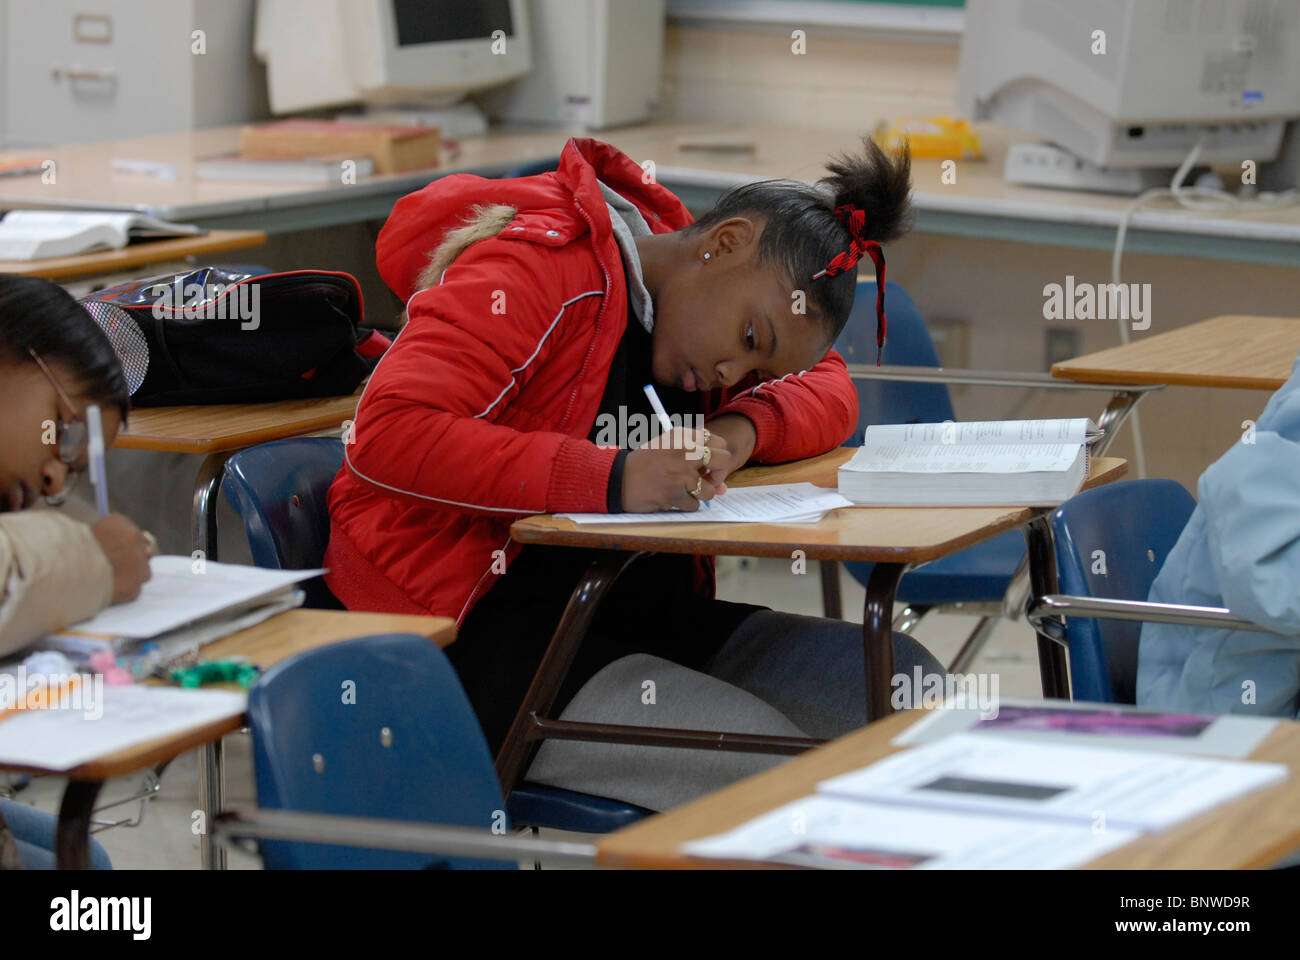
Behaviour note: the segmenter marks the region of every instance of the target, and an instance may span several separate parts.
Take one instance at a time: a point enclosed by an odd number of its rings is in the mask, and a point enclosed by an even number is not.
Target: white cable
[[[1224,190],[1198,186],[1184,187],[1183,182],[1199,157],[1205,137],[1203,132],[1174,174],[1169,187],[1151,188],[1140,193],[1122,213],[1117,231],[1111,266],[1111,283],[1117,287],[1121,282],[1121,266],[1123,250],[1130,220],[1135,213],[1155,198],[1172,197],[1183,209],[1204,213],[1235,214],[1250,208],[1279,209],[1300,202],[1300,190],[1290,189],[1276,193],[1266,192],[1245,201]],[[1129,418],[1134,438],[1136,467],[1138,478],[1146,478],[1146,464],[1138,410],[1134,409]],[[1117,317],[1119,333],[1122,345],[1130,343],[1128,321]]]

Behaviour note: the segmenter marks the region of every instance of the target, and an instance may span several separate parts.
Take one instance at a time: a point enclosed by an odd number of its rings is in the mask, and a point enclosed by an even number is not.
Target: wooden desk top
[[[132,408],[126,429],[120,432],[114,444],[117,448],[199,454],[233,451],[264,442],[298,436],[340,427],[343,421],[354,417],[364,384],[353,395],[251,404],[208,405]]]
[[[101,275],[192,256],[204,257],[221,252],[257,246],[266,243],[266,233],[255,230],[211,230],[203,236],[170,238],[133,243],[122,249],[93,252],[72,256],[29,261],[0,261],[0,272],[38,277],[55,280]]]
[[[741,781],[691,803],[607,835],[598,842],[596,860],[600,866],[639,869],[693,869],[778,868],[773,864],[693,858],[679,852],[682,843],[723,833],[780,806],[813,793],[817,783],[832,776],[863,767],[899,750],[890,741],[923,715],[915,709],[893,715],[757,775]],[[1284,720],[1251,755],[1252,760],[1285,763],[1291,770],[1291,777],[1159,834],[1147,835],[1086,865],[1096,869],[1228,869],[1268,867],[1300,846],[1300,820],[1294,813],[1300,806],[1300,723]]]
[[[1247,389],[1276,390],[1290,378],[1292,367],[1300,350],[1300,318],[1224,315],[1053,365],[1052,376],[1087,383],[1154,384]]]
[[[1033,512],[1029,507],[855,507],[835,510],[814,524],[666,523],[589,525],[545,514],[514,522],[510,533],[519,542],[618,550],[789,558],[794,549],[804,550],[807,560],[829,560],[920,563],[937,559],[1029,522]],[[843,446],[817,458],[784,465],[750,467],[736,473],[727,483],[738,487],[769,483],[810,482],[829,488],[837,485],[837,468],[857,451]],[[1127,462],[1118,458],[1096,458],[1085,488],[1114,481],[1126,472]]]
[[[208,660],[244,655],[259,667],[266,669],[300,652],[359,636],[392,633],[410,633],[427,637],[444,648],[455,640],[455,621],[444,617],[378,614],[362,612],[299,609],[288,611],[203,647],[202,658]],[[106,780],[155,765],[239,729],[244,723],[242,716],[215,722],[180,734],[137,745],[87,763],[68,771],[50,771],[37,768],[7,767],[2,768],[64,776],[78,780]]]

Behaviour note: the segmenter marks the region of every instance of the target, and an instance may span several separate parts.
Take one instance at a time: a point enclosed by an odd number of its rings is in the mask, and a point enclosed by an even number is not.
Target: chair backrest
[[[943,422],[955,418],[948,388],[941,384],[931,384],[858,380],[859,420],[853,436],[845,445],[860,446],[866,427],[875,424]],[[892,282],[886,282],[885,307],[888,325],[882,363],[888,364],[939,367],[939,359],[930,335],[913,301],[903,288]],[[858,282],[851,314],[834,347],[850,363],[874,365],[876,360],[875,280]]]
[[[1051,516],[1060,593],[1069,595],[1146,601],[1153,581],[1196,507],[1193,496],[1175,480],[1145,479],[1110,484],[1082,492],[1061,505]],[[1073,699],[1131,704],[1135,702],[1140,622],[1075,618],[1066,618]]]
[[[257,799],[261,808],[480,827],[486,832],[505,825],[505,807],[486,742],[452,666],[438,646],[426,638],[412,635],[383,635],[357,638],[303,652],[269,669],[250,689],[248,713],[252,732]],[[285,841],[266,841],[260,845],[266,867],[322,869],[465,868],[514,868],[511,862]]]
[[[261,444],[238,452],[227,461],[222,486],[244,525],[255,565],[278,569],[305,569],[321,567],[330,532],[327,504],[328,489],[343,463],[342,441],[332,438],[297,438]],[[319,577],[304,585],[308,607],[335,607],[340,606]]]

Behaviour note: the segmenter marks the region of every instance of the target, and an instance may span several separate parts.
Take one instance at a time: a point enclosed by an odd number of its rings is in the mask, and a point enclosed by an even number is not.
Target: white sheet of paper
[[[1196,716],[1143,709],[1119,704],[1001,698],[998,703],[1001,725],[996,717],[982,720],[980,708],[949,703],[931,711],[892,740],[898,746],[921,746],[958,733],[988,734],[1040,743],[1054,742],[1119,750],[1133,750],[1246,759],[1280,721],[1270,718],[1235,715]],[[1071,715],[1101,714],[1090,723],[1065,723]],[[1205,724],[1199,732],[1177,723],[1180,718]],[[1167,721],[1147,729],[1142,722],[1144,717]],[[1022,715],[1011,725],[1007,725],[1007,713],[1018,710]]]
[[[957,734],[931,744],[897,753],[865,768],[818,783],[818,792],[872,802],[1038,818],[1088,826],[1101,821],[1109,828],[1157,831],[1287,776],[1287,768],[1279,764],[1215,760],[1057,744],[1042,744],[984,734]]]
[[[1086,863],[1137,838],[1138,832],[1112,829],[1095,833],[1091,828],[1011,817],[996,817],[857,802],[834,797],[810,796],[782,807],[724,834],[684,844],[682,850],[691,855],[725,859],[758,860],[829,869],[1063,869]]]
[[[189,556],[158,556],[151,559],[152,578],[143,585],[137,600],[109,607],[92,618],[67,628],[64,632],[78,632],[130,638],[149,638],[224,611],[237,611],[287,588],[294,583],[320,575],[324,570],[273,570],[244,565],[226,564],[209,561],[199,565]]]
[[[243,692],[132,685],[100,688],[103,703],[94,704],[92,693],[97,685],[82,686],[82,700],[68,700],[66,708],[24,711],[0,720],[0,763],[62,771],[132,746],[240,715],[246,711],[247,695]]]
[[[806,482],[731,488],[703,504],[698,511],[675,511],[611,514],[580,513],[558,514],[580,524],[605,523],[642,523],[745,522],[778,523],[815,522],[831,510],[854,505],[836,491]]]

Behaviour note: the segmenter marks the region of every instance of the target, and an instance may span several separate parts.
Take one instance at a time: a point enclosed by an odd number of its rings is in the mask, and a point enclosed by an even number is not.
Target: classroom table
[[[596,553],[591,565],[578,582],[496,760],[497,771],[504,793],[514,788],[539,740],[558,737],[662,745],[741,748],[758,752],[799,753],[818,741],[605,725],[581,725],[546,717],[603,595],[625,568],[644,552],[788,558],[802,550],[804,560],[871,561],[874,565],[867,585],[863,624],[868,720],[876,720],[891,713],[890,695],[893,672],[892,611],[898,580],[909,567],[935,560],[1017,527],[1026,527],[1034,596],[1055,592],[1055,568],[1045,507],[854,507],[835,510],[815,524],[752,524],[726,523],[581,525],[549,514],[522,519],[511,525],[511,536],[517,542],[586,548]],[[835,488],[838,468],[857,451],[842,446],[821,456],[788,464],[745,468],[728,478],[728,486],[800,482]],[[1068,689],[1065,659],[1058,643],[1039,641],[1040,663],[1046,696],[1059,696]],[[1094,458],[1085,488],[1112,482],[1126,471],[1126,462],[1116,458]]]
[[[256,444],[342,428],[343,422],[354,416],[364,385],[348,396],[279,401],[263,403],[132,408],[126,428],[120,431],[113,446],[124,449],[206,455],[195,480],[193,507],[193,548],[209,560],[217,560],[217,498],[227,459],[237,451]]]
[[[266,242],[266,234],[260,230],[241,229],[237,230],[211,230],[202,235],[170,238],[130,243],[126,248],[26,261],[0,261],[0,272],[58,280],[107,275],[125,270],[183,260],[190,257],[208,257],[214,254],[262,245]]]
[[[690,857],[681,852],[682,843],[719,834],[813,792],[818,781],[866,766],[902,749],[890,741],[923,716],[924,710],[908,710],[846,735],[775,768],[743,780],[676,809],[649,818],[602,837],[597,844],[596,863],[603,867],[638,869],[727,869],[778,868],[782,865]],[[1089,869],[1234,869],[1270,867],[1300,846],[1300,820],[1294,813],[1300,806],[1300,722],[1282,721],[1247,759],[1286,764],[1291,776],[1165,831],[1144,836],[1085,865]]]
[[[1223,315],[1052,365],[1051,373],[1055,377],[1088,384],[1140,384],[1268,390],[1278,390],[1291,375],[1291,369],[1300,350],[1300,318],[1239,315]]]
[[[162,764],[195,747],[205,751],[200,768],[200,808],[208,820],[222,811],[224,795],[221,773],[221,737],[243,727],[246,719],[240,715],[106,755],[66,771],[0,764],[0,769],[68,777],[61,805],[56,842],[56,855],[59,868],[86,868],[89,864],[88,837],[94,803],[105,781]],[[362,612],[296,609],[288,611],[202,647],[203,660],[245,656],[262,670],[301,652],[359,636],[399,633],[418,634],[445,648],[455,640],[455,621],[442,617],[368,613]],[[224,868],[225,852],[206,831],[201,838],[202,866]]]

